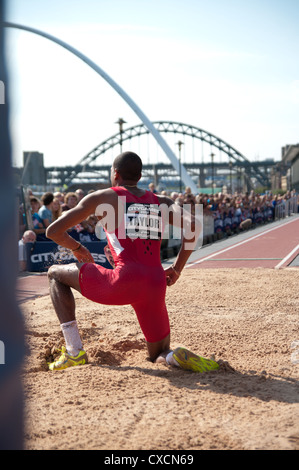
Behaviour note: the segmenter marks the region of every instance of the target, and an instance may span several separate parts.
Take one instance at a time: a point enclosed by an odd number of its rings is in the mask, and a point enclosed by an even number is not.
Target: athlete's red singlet
[[[106,232],[108,242],[115,264],[115,269],[107,269],[99,265],[88,263],[81,267],[79,278],[82,295],[95,302],[108,305],[132,305],[137,315],[139,323],[147,342],[156,342],[165,338],[170,333],[168,314],[165,303],[166,277],[160,259],[160,250],[162,230],[162,221],[159,209],[159,201],[156,195],[148,191],[141,197],[137,197],[123,187],[114,187],[113,190],[119,195],[119,204],[123,206],[124,216],[120,225],[114,232]]]

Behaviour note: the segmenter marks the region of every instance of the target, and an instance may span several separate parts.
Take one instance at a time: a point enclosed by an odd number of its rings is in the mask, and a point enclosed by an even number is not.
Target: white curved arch
[[[178,174],[180,173],[180,164],[178,159],[166,142],[161,136],[158,130],[154,127],[152,123],[137,105],[117,83],[104,71],[100,67],[79,51],[63,41],[49,34],[34,28],[9,22],[3,22],[4,26],[18,29],[30,32],[46,38],[64,48],[75,55],[89,66],[108,82],[113,88],[127,103],[138,116],[146,126],[171,162]],[[197,188],[191,177],[189,175],[183,165],[181,165],[181,178],[185,185],[190,187],[193,193],[197,194]]]

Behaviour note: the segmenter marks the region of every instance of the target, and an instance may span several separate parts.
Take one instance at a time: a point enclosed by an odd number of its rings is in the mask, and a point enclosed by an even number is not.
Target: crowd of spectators
[[[285,205],[290,198],[298,197],[294,191],[288,191],[282,195],[274,195],[270,192],[264,195],[257,194],[253,191],[245,194],[226,194],[222,193],[212,194],[201,194],[194,195],[188,186],[182,193],[176,192],[158,191],[152,182],[147,188],[152,192],[169,196],[178,205],[190,204],[193,213],[196,204],[202,204],[204,216],[212,217],[214,224],[214,233],[223,233],[228,235],[271,221],[275,219],[277,207]],[[65,212],[76,206],[85,195],[94,191],[90,190],[86,194],[81,188],[75,191],[65,193],[59,192],[46,192],[39,198],[29,190],[32,222],[28,228],[24,222],[24,214],[20,213],[20,228],[19,253],[24,252],[24,245],[29,241],[48,241],[45,234],[48,226]],[[99,237],[96,228],[98,220],[95,215],[90,215],[87,219],[78,224],[70,230],[71,235],[80,242],[96,241]]]
[[[290,191],[281,196],[270,193],[262,195],[256,194],[252,191],[251,193],[233,195],[223,194],[219,194],[215,196],[197,196],[197,202],[203,204],[203,213],[206,215],[212,215],[214,219],[214,233],[224,232],[229,235],[233,233],[269,222],[274,221],[277,216],[277,210],[278,206],[283,206],[293,195]]]
[[[31,221],[26,220],[24,205],[20,204],[19,219],[19,240],[18,244],[19,250],[19,270],[24,272],[26,265],[26,249],[25,245],[37,241],[50,241],[46,236],[46,230],[49,225],[60,217],[64,212],[76,206],[81,199],[86,195],[81,188],[73,192],[61,193],[63,192],[46,192],[40,198],[33,194],[32,190],[28,190],[31,209]],[[95,233],[95,227],[97,223],[97,218],[91,215],[87,220],[83,221],[70,229],[70,235],[74,238],[81,242],[86,242],[99,240]]]
[[[184,192],[180,193],[176,192],[167,193],[167,191],[160,192],[167,195],[173,199],[175,203],[181,206],[185,204],[190,204],[193,212],[196,204],[202,204],[203,208],[203,215],[212,217],[214,221],[214,233],[224,233],[228,235],[269,222],[274,221],[277,216],[277,209],[286,207],[287,201],[292,198],[296,198],[295,212],[299,212],[299,198],[295,191],[288,191],[281,195],[273,195],[271,191],[266,194],[261,195],[253,191],[243,194],[226,194],[222,193],[212,194],[192,194],[190,187],[186,187]]]
[[[64,193],[60,192],[46,192],[39,198],[33,194],[31,190],[29,190],[29,198],[31,207],[32,229],[36,236],[36,241],[43,241],[47,240],[45,233],[48,226],[57,219],[65,212],[75,207],[82,198],[86,195],[82,189],[75,190],[77,191]],[[72,232],[80,233],[87,232],[84,234],[85,239],[80,241],[91,241],[95,238],[93,235],[95,231],[96,220],[95,216],[90,216],[87,220],[83,221],[71,229]],[[92,190],[87,193],[93,192]]]

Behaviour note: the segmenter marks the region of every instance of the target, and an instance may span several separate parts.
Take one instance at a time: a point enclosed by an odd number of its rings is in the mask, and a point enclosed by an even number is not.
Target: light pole
[[[179,185],[180,189],[180,194],[182,191],[182,187],[181,170],[181,146],[185,144],[183,142],[179,140],[177,143],[179,150],[179,177],[180,181]]]
[[[122,153],[122,140],[123,128],[123,124],[127,123],[121,118],[119,118],[119,120],[115,123],[118,124],[119,124],[120,141],[120,153]]]
[[[211,155],[212,169],[212,193],[214,196],[214,156],[215,156],[212,152],[211,154],[210,157]]]
[[[232,188],[232,167],[233,165],[231,160],[229,160],[230,177],[230,188],[231,194],[233,193]]]

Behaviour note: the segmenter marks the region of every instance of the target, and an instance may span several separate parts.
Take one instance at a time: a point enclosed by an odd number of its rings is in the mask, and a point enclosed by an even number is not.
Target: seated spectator
[[[203,208],[203,215],[213,215],[211,212],[211,211],[208,204],[208,199],[206,195],[205,195],[200,194],[195,197],[195,203],[200,204],[202,204]]]
[[[178,193],[177,192],[173,192],[170,194],[170,197],[174,202],[178,196]]]
[[[238,229],[240,224],[240,218],[241,210],[234,209],[231,213],[232,215],[232,219],[231,228],[233,232],[237,232]]]
[[[216,233],[220,233],[224,231],[223,228],[223,222],[222,215],[221,217],[219,210],[215,216],[214,223],[214,232]]]
[[[228,211],[223,213],[223,227],[225,232],[229,235],[231,234],[232,226],[232,220],[230,211]]]
[[[216,210],[218,206],[218,205],[213,197],[211,198],[210,198],[208,207],[212,212]]]
[[[52,208],[54,197],[53,193],[48,192],[44,194],[43,195],[41,199],[42,204],[43,204],[41,208],[39,209],[38,214],[42,220],[42,221],[44,228],[47,228],[52,222],[53,217],[52,214]]]
[[[260,225],[263,221],[263,215],[261,209],[259,205],[257,205],[254,210],[253,213],[254,217],[253,221],[256,225]]]
[[[95,233],[95,228],[99,220],[96,216],[97,215],[90,215],[85,221],[81,222],[83,229],[89,233]]]
[[[154,183],[150,183],[148,186],[149,190],[150,191],[156,194],[157,194],[157,192],[155,188],[155,184]]]
[[[62,212],[62,206],[60,203],[59,199],[54,197],[53,201],[52,210],[52,220],[53,222],[59,218],[61,216]]]
[[[64,194],[58,191],[59,192],[55,192],[54,194],[54,198],[59,200],[60,205],[62,205],[64,202]]]
[[[265,222],[269,222],[273,221],[274,215],[274,209],[271,204],[270,201],[267,201],[264,207],[264,220]]]
[[[82,199],[84,198],[85,194],[83,190],[82,189],[78,189],[75,191],[76,197],[77,195],[77,200],[78,202]]]
[[[82,243],[87,242],[94,241],[98,241],[99,237],[99,225],[101,228],[101,240],[106,238],[104,230],[100,224],[98,224],[99,220],[95,215],[90,215],[87,219],[78,224],[72,228],[72,235],[74,238]]]
[[[183,207],[184,201],[184,200],[182,196],[178,196],[175,200],[175,204],[180,205],[178,206]]]
[[[32,216],[33,228],[35,234],[45,233],[45,229],[41,218],[38,213],[41,206],[41,204],[39,200],[34,196],[30,196],[30,200]]]
[[[185,196],[189,195],[190,194],[191,196],[192,192],[191,189],[188,185],[186,188],[185,186]]]
[[[24,233],[21,240],[19,240],[18,245],[19,270],[21,272],[26,271],[27,264],[26,247],[25,245],[28,243],[34,243],[36,240],[36,235],[32,230],[28,230],[24,232]]]
[[[185,194],[183,199],[183,203],[184,205],[187,204],[191,206],[191,213],[194,214],[195,212],[195,198],[191,192],[189,193]]]
[[[77,205],[78,201],[78,200],[77,196],[75,192],[70,192],[68,193],[67,193],[64,200],[64,204],[62,204],[62,210],[63,212],[67,210],[69,210],[73,208]]]
[[[241,216],[240,227],[241,230],[245,230],[249,229],[252,225],[253,221],[253,216],[251,208],[249,203],[245,202],[243,205]]]

